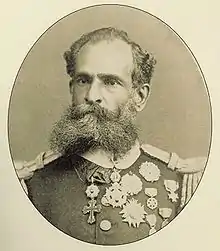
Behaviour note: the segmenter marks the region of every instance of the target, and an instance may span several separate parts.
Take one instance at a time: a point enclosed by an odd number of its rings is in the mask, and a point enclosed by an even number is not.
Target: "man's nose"
[[[85,101],[88,102],[92,102],[90,101],[100,104],[102,102],[101,93],[101,88],[100,83],[96,80],[92,82],[89,87],[85,97]]]

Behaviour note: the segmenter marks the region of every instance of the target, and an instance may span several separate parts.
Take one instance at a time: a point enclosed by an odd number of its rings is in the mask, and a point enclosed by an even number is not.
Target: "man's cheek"
[[[122,106],[127,103],[128,99],[128,96],[124,95],[119,95],[119,93],[116,93],[118,94],[114,94],[116,95],[114,96],[109,97],[108,102],[108,106],[111,111],[115,111],[116,110],[121,106]]]
[[[72,103],[77,105],[82,104],[83,104],[85,99],[85,95],[84,92],[80,91],[74,91],[72,94]]]

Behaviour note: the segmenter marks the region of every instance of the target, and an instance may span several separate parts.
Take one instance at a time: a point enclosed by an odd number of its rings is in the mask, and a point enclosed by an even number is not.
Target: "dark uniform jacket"
[[[140,149],[140,153],[134,162],[125,169],[120,170],[105,168],[87,159],[77,155],[65,156],[56,155],[53,153],[43,153],[37,161],[25,165],[18,172],[21,179],[25,181],[26,188],[30,199],[41,214],[52,224],[65,233],[80,240],[91,243],[105,245],[112,245],[130,243],[146,237],[161,229],[175,217],[185,205],[195,190],[201,176],[201,166],[199,171],[194,167],[190,167],[191,173],[178,172],[183,166],[187,171],[188,165],[186,165],[187,161],[183,161],[175,154],[169,154],[148,145]],[[99,189],[95,197],[90,196],[91,185]],[[119,174],[120,180],[114,181],[111,177],[113,172]],[[123,183],[126,193],[121,191],[119,184]]]

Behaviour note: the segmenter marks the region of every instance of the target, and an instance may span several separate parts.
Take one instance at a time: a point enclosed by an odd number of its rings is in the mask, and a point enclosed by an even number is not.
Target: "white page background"
[[[22,0],[18,1],[1,1],[0,28],[1,35],[0,44],[1,76],[0,74],[1,98],[0,112],[1,120],[0,127],[1,131],[0,146],[0,155],[1,159],[0,170],[0,250],[9,251],[30,250],[34,251],[43,250],[51,251],[64,250],[92,250],[111,249],[130,250],[134,249],[159,251],[164,250],[174,251],[193,250],[199,251],[208,250],[220,250],[220,232],[219,228],[220,222],[220,197],[219,193],[220,181],[219,151],[220,147],[220,123],[219,108],[220,91],[219,76],[220,36],[219,27],[220,19],[219,14],[220,4],[216,0],[204,1],[157,0],[146,1],[78,1],[57,0],[49,1],[41,0],[35,1]],[[104,247],[83,243],[65,235],[50,224],[37,212],[21,188],[12,165],[9,151],[7,135],[7,117],[9,98],[16,75],[24,58],[33,44],[46,29],[63,16],[79,8],[101,3],[121,3],[137,7],[156,15],[172,27],[185,41],[193,52],[201,67],[206,79],[211,97],[213,112],[213,136],[211,152],[206,172],[200,185],[191,201],[179,216],[162,231],[144,240],[132,244],[116,247]]]

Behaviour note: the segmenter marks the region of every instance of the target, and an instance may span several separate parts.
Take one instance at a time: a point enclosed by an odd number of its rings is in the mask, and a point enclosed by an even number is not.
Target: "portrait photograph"
[[[152,235],[159,235],[177,217],[181,217],[181,211],[190,206],[189,201],[196,192],[204,173],[210,150],[212,134],[212,116],[209,92],[199,64],[189,47],[175,31],[158,17],[139,9],[125,5],[108,4],[89,7],[73,12],[59,20],[46,30],[37,40],[27,54],[18,72],[11,94],[8,113],[8,139],[11,156],[17,177],[26,196],[38,212],[47,222],[66,235],[83,242],[97,245],[112,246],[132,243],[145,239]]]

